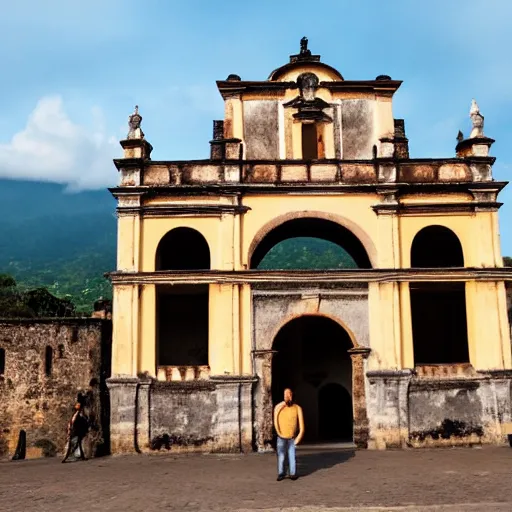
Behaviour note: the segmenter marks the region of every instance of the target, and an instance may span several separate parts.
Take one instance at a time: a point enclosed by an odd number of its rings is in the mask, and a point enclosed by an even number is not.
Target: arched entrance
[[[304,442],[311,443],[326,441],[353,441],[352,362],[349,351],[353,346],[348,334],[339,324],[327,317],[304,315],[289,322],[278,332],[273,344],[274,355],[272,361],[272,401],[274,406],[282,400],[284,388],[289,387],[294,391],[295,399],[303,408],[306,431]]]
[[[261,239],[254,248],[250,258],[250,268],[277,269],[308,269],[331,268],[372,268],[371,262],[364,246],[354,233],[342,225],[327,219],[311,217],[301,217],[285,221],[274,228]],[[310,245],[313,240],[319,240],[324,242],[319,244]],[[288,245],[294,239],[298,241],[298,245]]]

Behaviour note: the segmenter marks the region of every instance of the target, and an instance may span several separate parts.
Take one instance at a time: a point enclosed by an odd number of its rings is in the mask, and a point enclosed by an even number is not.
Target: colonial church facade
[[[306,442],[351,440],[361,449],[506,442],[511,420],[512,357],[505,288],[512,275],[503,265],[498,224],[498,194],[507,183],[494,181],[489,150],[494,141],[484,134],[483,117],[474,101],[470,113],[472,128],[466,138],[460,131],[453,158],[410,158],[403,120],[393,118],[393,98],[402,83],[385,75],[362,81],[349,80],[310,52],[305,37],[297,54],[262,81],[246,81],[234,74],[216,84],[225,102],[224,121],[215,121],[209,160],[151,161],[152,148],[142,132],[138,108],[130,118],[123,158],[115,160],[120,176],[119,186],[110,190],[118,201],[118,269],[111,273],[114,293],[112,376],[108,382],[111,401],[111,445],[114,453],[163,449],[237,452],[272,449],[272,407],[289,385],[305,412]],[[312,260],[310,269],[270,268],[262,263],[278,245],[294,238],[321,239],[344,250],[346,265],[318,270]]]

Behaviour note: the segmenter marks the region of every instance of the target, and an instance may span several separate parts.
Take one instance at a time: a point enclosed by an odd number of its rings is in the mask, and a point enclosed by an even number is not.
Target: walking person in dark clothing
[[[82,442],[88,431],[88,422],[83,412],[82,405],[78,401],[75,405],[75,411],[68,425],[68,429],[67,433],[68,437],[67,450],[62,463],[66,462],[69,457],[74,455],[77,450],[79,450],[81,460],[86,460],[82,446]]]

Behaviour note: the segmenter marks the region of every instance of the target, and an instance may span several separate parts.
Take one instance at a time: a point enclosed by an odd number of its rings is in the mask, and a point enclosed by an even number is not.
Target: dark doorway
[[[348,350],[353,346],[348,334],[341,326],[329,318],[318,316],[303,316],[289,322],[279,332],[274,341],[273,347],[275,351],[272,364],[272,397],[274,406],[283,400],[283,392],[286,387],[293,389],[295,401],[303,408],[305,424],[305,443],[312,443],[328,440],[352,440],[352,426],[353,420],[352,399],[347,389],[352,389],[352,363]]]
[[[318,159],[318,149],[317,132],[317,128],[315,124],[302,124],[302,155],[304,160],[311,160]]]
[[[342,385],[335,383],[328,383],[321,388],[318,395],[318,411],[319,439],[323,441],[351,441],[353,436],[353,420],[352,399],[350,393]]]

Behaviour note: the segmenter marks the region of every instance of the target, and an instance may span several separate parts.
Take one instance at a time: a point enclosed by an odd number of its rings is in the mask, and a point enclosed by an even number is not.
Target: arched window
[[[156,254],[156,270],[202,270],[210,268],[210,252],[208,244],[203,235],[194,229],[186,227],[180,227],[172,230],[165,235],[161,240],[158,246]]]
[[[304,217],[290,220],[281,224],[265,235],[254,249],[250,259],[250,268],[271,269],[328,269],[351,268],[371,268],[371,264],[367,253],[362,243],[351,231],[337,223],[330,220]]]
[[[462,246],[456,234],[449,229],[443,226],[433,225],[424,228],[416,234],[411,247],[411,267],[416,268],[462,267],[464,267],[464,260]]]
[[[208,364],[209,295],[208,285],[198,285],[168,286],[162,285],[157,287],[157,366],[200,366]],[[180,227],[172,230],[163,237],[158,246],[156,258],[156,270],[205,270],[210,268],[210,253],[208,244],[202,234],[192,228]]]
[[[45,353],[45,376],[50,377],[52,373],[53,359],[53,350],[51,346],[46,346]]]
[[[436,281],[437,282],[410,283],[411,310],[415,364],[452,364],[469,362],[466,310],[465,283],[451,283]],[[445,226],[433,225],[424,228],[416,234],[411,247],[411,268],[421,268],[465,267],[462,246],[456,234]]]
[[[0,349],[0,375],[3,375],[5,372],[5,349],[1,348]]]

